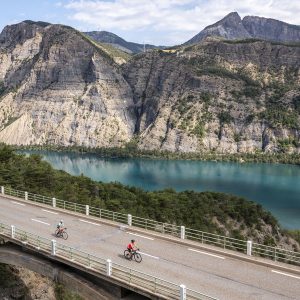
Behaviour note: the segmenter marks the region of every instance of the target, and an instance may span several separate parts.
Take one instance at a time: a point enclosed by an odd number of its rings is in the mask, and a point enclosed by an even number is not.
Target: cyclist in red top
[[[132,256],[132,251],[134,251],[138,250],[137,246],[135,244],[135,240],[131,240],[131,243],[128,244],[127,249],[131,254]]]

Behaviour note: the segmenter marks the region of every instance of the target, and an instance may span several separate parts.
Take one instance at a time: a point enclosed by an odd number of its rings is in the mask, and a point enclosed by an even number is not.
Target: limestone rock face
[[[130,60],[120,66],[115,62],[108,49],[104,50],[79,32],[69,27],[39,22],[27,21],[4,28],[0,36],[0,142],[17,145],[51,145],[97,147],[122,147],[134,140],[140,149],[186,152],[209,152],[228,153],[264,151],[272,152],[300,153],[300,47],[253,40],[235,41],[224,41],[208,39],[196,45],[180,47],[174,50],[154,50],[132,56]],[[240,17],[234,13],[230,18],[240,25]]]
[[[295,108],[300,106],[300,88],[299,66],[300,62],[300,47],[277,45],[266,42],[225,42],[210,40],[197,45],[183,48],[176,53],[154,52],[136,56],[124,66],[124,76],[132,88],[137,120],[136,131],[140,134],[139,145],[140,149],[153,150],[158,149],[163,150],[185,152],[208,152],[215,151],[220,153],[253,152],[257,151],[274,152],[282,151],[299,152],[299,146],[300,110]]]
[[[10,144],[24,145],[35,144],[79,145],[95,147],[120,146],[130,140],[134,129],[134,119],[132,115],[132,91],[122,76],[117,65],[106,55],[82,37],[80,33],[71,28],[59,25],[44,25],[40,27],[39,23],[29,24],[24,22],[19,24],[11,26],[5,28],[0,37],[0,78],[4,91],[1,96],[0,106],[4,108],[0,112],[0,140]]]

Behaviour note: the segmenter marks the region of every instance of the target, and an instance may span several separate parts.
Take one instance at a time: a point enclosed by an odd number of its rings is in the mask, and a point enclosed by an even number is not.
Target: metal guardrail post
[[[1,186],[1,194],[5,195],[3,194],[5,194],[5,190],[4,186]]]
[[[56,205],[56,198],[52,198],[52,207],[54,207],[55,209]]]
[[[247,241],[247,255],[251,256],[252,254],[252,241]]]
[[[89,205],[85,205],[85,213],[88,217],[89,213]]]
[[[25,191],[24,199],[27,201],[28,201],[28,193],[29,192]]]
[[[112,274],[112,261],[109,259],[107,259],[106,262],[106,272],[107,276],[111,276]]]
[[[15,226],[13,225],[11,225],[11,238],[13,238],[14,240],[15,236]]]
[[[185,226],[181,226],[180,229],[180,237],[181,239],[185,239]]]
[[[56,240],[51,240],[51,255],[55,256],[56,254]]]
[[[128,214],[128,225],[131,226],[132,226],[132,215],[130,214]]]
[[[182,284],[180,286],[180,300],[186,300],[186,286]]]

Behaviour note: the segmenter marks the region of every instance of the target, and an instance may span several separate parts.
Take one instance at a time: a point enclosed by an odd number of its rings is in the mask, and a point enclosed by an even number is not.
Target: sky
[[[300,1],[296,0],[8,0],[0,0],[0,31],[7,25],[18,23],[24,20],[42,21],[68,25],[82,31],[106,30],[114,33],[128,41],[168,46],[183,43],[191,38],[205,27],[214,23],[233,11],[237,11],[241,17],[248,15],[253,15],[277,19],[292,24],[300,25]]]

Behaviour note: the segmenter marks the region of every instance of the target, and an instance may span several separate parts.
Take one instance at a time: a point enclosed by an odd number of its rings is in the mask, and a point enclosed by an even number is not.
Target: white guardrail
[[[22,244],[23,247],[33,248],[37,251],[72,262],[74,265],[82,266],[102,275],[107,276],[118,281],[126,284],[130,286],[134,286],[138,289],[146,291],[152,294],[165,299],[196,300],[200,299],[207,300],[217,300],[217,299],[190,289],[183,285],[179,285],[153,276],[127,267],[113,262],[109,259],[104,259],[59,243],[54,240],[50,240],[34,234],[25,231],[18,228],[13,225],[8,225],[0,222],[0,236],[15,240]]]
[[[125,224],[129,226],[134,226],[173,236],[182,239],[187,239],[199,242],[203,244],[207,244],[244,253],[250,256],[258,256],[289,264],[300,266],[300,252],[291,251],[278,247],[273,247],[255,243],[251,241],[241,240],[219,235],[205,232],[176,225],[164,223],[149,219],[142,218],[128,214],[124,214],[99,208],[91,207],[87,205],[79,204],[40,195],[38,195],[2,186],[0,193],[28,200],[45,204],[50,206],[72,211],[95,217],[106,219]]]

